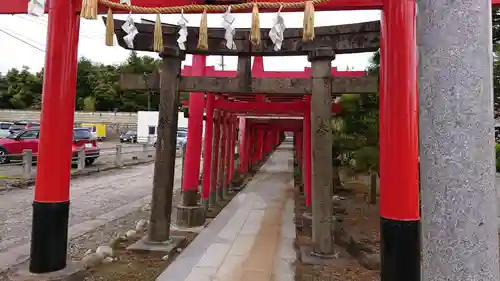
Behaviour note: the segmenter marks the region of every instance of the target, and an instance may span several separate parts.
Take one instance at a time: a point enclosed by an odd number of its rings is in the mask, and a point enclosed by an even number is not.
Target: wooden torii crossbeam
[[[368,52],[379,50],[380,34],[380,21],[373,21],[353,24],[317,27],[315,29],[315,39],[310,42],[302,42],[302,28],[289,28],[284,31],[284,39],[281,51],[275,51],[273,43],[269,36],[269,29],[261,28],[261,44],[257,46],[252,45],[248,38],[250,38],[250,29],[236,29],[234,40],[237,50],[231,50],[225,47],[224,28],[208,28],[208,40],[209,50],[201,50],[197,48],[199,29],[194,27],[188,27],[188,36],[186,44],[186,53],[191,54],[220,55],[229,56],[233,55],[262,56],[291,56],[306,55],[311,51],[321,47],[332,47],[336,54],[342,54]],[[151,21],[143,20],[143,22],[134,24],[139,32],[135,38],[133,50],[142,51],[153,51],[154,25]],[[162,24],[163,42],[165,47],[177,48],[177,34],[179,30],[178,25]],[[130,49],[123,39],[126,33],[121,27],[125,21],[114,19],[114,30],[120,46],[126,49]]]
[[[184,92],[206,92],[245,95],[265,94],[267,96],[281,96],[285,95],[290,96],[299,96],[311,94],[312,80],[305,78],[252,78],[249,80],[239,77],[211,77],[189,76],[182,76],[179,80],[179,91]],[[356,94],[370,94],[377,93],[378,87],[378,82],[376,77],[368,76],[363,77],[343,77],[333,78],[332,82],[332,95],[335,96],[347,93]],[[152,90],[159,91],[160,85],[159,73],[157,72],[146,77],[140,74],[121,74],[120,81],[120,88],[130,90]]]

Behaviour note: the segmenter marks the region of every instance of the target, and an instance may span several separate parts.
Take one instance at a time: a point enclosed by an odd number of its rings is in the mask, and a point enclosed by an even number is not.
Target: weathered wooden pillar
[[[305,191],[306,195],[306,206],[309,207],[311,206],[312,189],[312,157],[311,136],[312,132],[311,127],[311,96],[306,94],[305,99],[305,108],[303,123],[303,148],[302,153],[304,161],[303,162],[304,186]]]
[[[173,194],[176,153],[176,142],[178,115],[177,106],[179,102],[178,85],[178,80],[181,69],[181,63],[185,57],[184,53],[177,49],[165,49],[161,56],[163,60],[160,72],[160,96],[156,153],[156,158],[154,168],[151,214],[147,240],[151,242],[164,242],[170,240],[170,230]]]
[[[332,135],[330,122],[331,116],[331,83],[332,79],[331,72],[331,62],[335,57],[334,51],[330,48],[320,48],[308,54],[308,59],[312,65],[312,86],[311,109],[312,152],[312,213],[313,217],[312,221],[313,233],[313,255],[324,257],[333,257],[333,234],[334,218],[332,212],[333,208],[332,193],[333,188],[332,183],[333,175],[331,166],[332,158],[332,143],[333,139]]]
[[[212,152],[211,179],[211,190],[209,203],[212,207],[217,201],[217,189],[218,179],[219,157],[220,153],[219,152],[220,132],[221,132],[220,128],[221,120],[221,110],[214,110],[214,123],[215,121],[214,128],[215,126],[212,142],[212,148],[213,146]]]
[[[467,1],[421,0],[418,4],[417,35],[419,45],[420,69],[419,117],[420,133],[420,172],[422,199],[422,235],[423,239],[422,280],[429,281],[448,280],[452,281],[467,280],[495,281],[500,280],[499,263],[497,192],[495,185],[495,153],[493,101],[493,70],[491,34],[492,30],[491,22],[492,17],[491,2],[486,0]]]

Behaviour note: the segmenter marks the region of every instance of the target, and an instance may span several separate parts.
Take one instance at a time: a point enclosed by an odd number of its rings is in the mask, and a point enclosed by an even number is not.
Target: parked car
[[[39,136],[40,128],[32,128],[18,131],[0,140],[0,164],[4,164],[9,162],[14,159],[20,159],[24,150],[30,149],[35,158],[38,154]],[[89,165],[93,164],[95,160],[99,157],[100,150],[98,146],[95,138],[93,138],[89,130],[84,128],[75,128],[73,131],[73,141],[72,148],[73,154],[73,159],[77,159],[79,150],[84,149],[86,157],[85,163]]]
[[[10,133],[13,133],[22,130],[36,127],[40,127],[40,123],[39,122],[29,121],[16,121],[11,125],[9,129]]]
[[[177,150],[182,149],[187,142],[187,130],[183,130],[181,129],[177,131],[177,135],[176,148]],[[156,139],[153,144],[153,147],[156,147]]]
[[[14,124],[11,122],[0,122],[0,138],[3,138],[11,134],[9,128]]]
[[[127,132],[121,135],[120,136],[120,142],[125,143],[123,142],[137,143],[137,132],[133,131],[127,131]]]
[[[101,141],[105,139],[107,135],[105,134],[107,133],[106,128],[106,124],[83,123],[82,125],[81,123],[81,127],[84,127],[89,128],[90,131],[93,137],[94,137],[98,140]]]

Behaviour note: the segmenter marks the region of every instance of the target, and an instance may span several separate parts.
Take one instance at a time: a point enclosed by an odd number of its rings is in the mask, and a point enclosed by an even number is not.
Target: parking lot
[[[97,166],[102,165],[113,163],[117,158],[117,145],[122,145],[121,155],[122,161],[126,161],[135,158],[140,157],[144,152],[144,148],[142,144],[121,143],[118,141],[105,141],[103,142],[99,142],[98,145],[100,149],[100,155],[93,165]],[[19,177],[22,173],[23,166],[22,165],[22,160],[18,160],[14,161],[11,161],[11,163],[5,164],[0,164],[0,178],[15,178]],[[146,148],[149,154],[154,153],[154,148],[150,144]],[[33,172],[36,172],[36,166],[33,167]]]

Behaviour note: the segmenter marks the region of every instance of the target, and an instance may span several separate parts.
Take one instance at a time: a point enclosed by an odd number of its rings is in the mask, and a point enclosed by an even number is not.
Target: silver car
[[[0,122],[0,138],[4,138],[10,135],[11,134],[9,130],[10,128],[13,124],[12,122]]]

